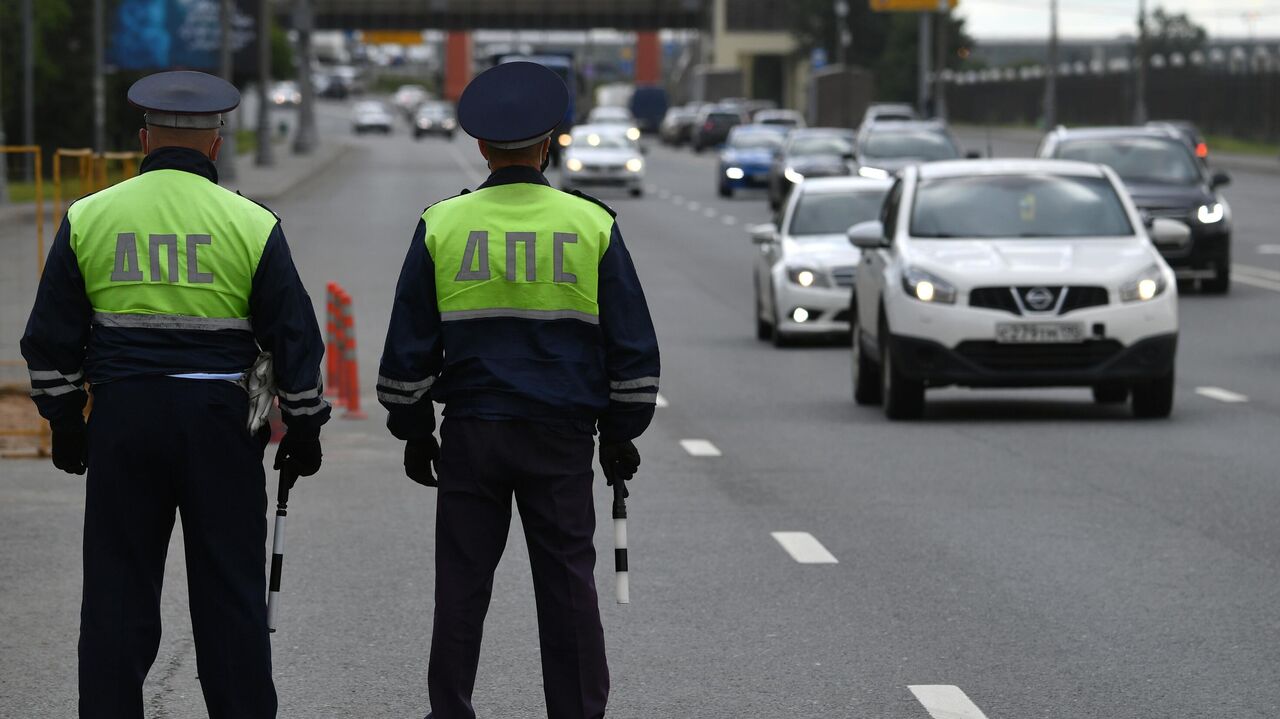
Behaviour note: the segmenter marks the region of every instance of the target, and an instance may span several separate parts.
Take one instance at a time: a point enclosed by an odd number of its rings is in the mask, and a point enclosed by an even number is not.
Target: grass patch
[[[1280,154],[1280,142],[1269,142],[1246,140],[1231,137],[1215,135],[1208,135],[1206,140],[1210,150],[1210,158],[1215,152],[1274,157]]]
[[[100,189],[90,184],[82,184],[78,176],[68,178],[64,178],[62,186],[62,199],[64,204],[68,204],[72,201],[91,193]],[[8,186],[8,198],[10,203],[27,203],[32,202],[36,199],[35,185],[34,181],[9,181]],[[51,180],[47,179],[43,182],[44,202],[50,204],[54,201],[54,187]],[[115,184],[126,178],[119,170],[108,173],[108,185]]]
[[[257,135],[255,130],[247,129],[240,129],[235,131],[235,148],[238,155],[242,155],[255,152],[257,147]]]

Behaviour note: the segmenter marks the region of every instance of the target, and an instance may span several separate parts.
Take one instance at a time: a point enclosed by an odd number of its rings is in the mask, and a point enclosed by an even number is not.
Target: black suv
[[[1164,127],[1125,127],[1068,129],[1060,127],[1048,134],[1037,152],[1038,157],[1068,159],[1108,165],[1120,176],[1137,207],[1148,222],[1160,216],[1185,222],[1192,230],[1189,241],[1175,245],[1158,245],[1158,249],[1180,279],[1201,279],[1203,290],[1216,293],[1227,293],[1230,283],[1231,239],[1231,210],[1218,190],[1231,181],[1225,172],[1211,172],[1175,132]]]

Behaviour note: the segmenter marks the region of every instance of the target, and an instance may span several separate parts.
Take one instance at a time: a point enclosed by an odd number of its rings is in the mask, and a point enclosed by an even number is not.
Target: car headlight
[[[429,129],[432,125],[432,121],[424,119],[419,121],[418,126],[423,129]]]
[[[1214,204],[1200,206],[1197,211],[1196,216],[1199,221],[1204,224],[1214,224],[1221,221],[1225,215],[1225,206],[1221,203],[1212,203]]]
[[[444,129],[451,130],[455,127],[456,124],[454,120],[449,118],[443,120],[441,124]]]
[[[630,127],[626,132],[626,136],[629,140],[634,141],[638,141],[641,137],[641,133],[639,129],[634,127]]]
[[[577,172],[583,170],[583,162],[577,158],[569,158],[565,164],[567,169],[573,172]]]
[[[1152,264],[1134,276],[1120,287],[1120,296],[1122,301],[1126,302],[1145,301],[1153,299],[1163,293],[1167,287],[1167,282],[1164,274],[1158,265]]]
[[[569,147],[572,142],[572,137],[567,133],[563,133],[558,136],[557,140],[558,144],[562,147]]]
[[[783,172],[785,179],[792,183],[797,184],[801,183],[804,179],[804,175],[796,171],[792,167],[787,167]]]
[[[907,267],[902,274],[902,285],[907,294],[920,301],[929,303],[954,304],[957,294],[956,288],[948,282],[932,274],[918,268]]]
[[[826,276],[818,271],[807,267],[796,266],[787,268],[787,274],[790,281],[802,287],[830,287],[829,282]]]
[[[626,161],[625,166],[628,171],[639,173],[643,168],[643,163],[641,159],[637,158],[632,158]]]
[[[744,178],[745,174],[742,168],[734,167],[730,167],[725,170],[725,174],[728,179],[735,180],[739,180]]]
[[[863,177],[871,179],[889,179],[891,175],[888,171],[878,168],[866,166],[861,166],[858,171],[858,174]]]

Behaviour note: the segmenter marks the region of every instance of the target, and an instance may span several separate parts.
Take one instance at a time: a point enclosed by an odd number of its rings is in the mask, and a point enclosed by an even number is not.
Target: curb
[[[333,165],[348,154],[356,146],[344,142],[336,144],[337,149],[330,153],[330,155],[284,183],[264,192],[242,193],[248,198],[264,202],[277,200],[293,191],[308,181],[316,178],[328,171]],[[242,188],[234,188],[243,191]]]

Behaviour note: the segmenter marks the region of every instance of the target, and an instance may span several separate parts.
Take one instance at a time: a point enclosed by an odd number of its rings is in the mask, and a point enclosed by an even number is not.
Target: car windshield
[[[707,115],[707,121],[716,125],[735,125],[740,124],[741,118],[737,113],[728,113],[716,112]]]
[[[418,115],[422,117],[439,118],[452,116],[452,111],[450,107],[442,105],[425,105],[418,109]]]
[[[861,149],[867,158],[915,158],[927,161],[954,159],[959,156],[958,149],[945,134],[934,131],[911,131],[903,130],[889,131],[871,131]]]
[[[918,184],[910,224],[910,235],[921,238],[1040,238],[1130,236],[1133,230],[1121,200],[1106,178],[1040,174],[954,177],[923,180]]]
[[[626,110],[621,108],[604,107],[594,109],[590,114],[590,118],[592,122],[622,123],[631,121],[630,113]]]
[[[728,147],[736,150],[759,149],[775,150],[781,145],[781,138],[778,133],[770,132],[752,132],[750,133],[735,133],[729,138]]]
[[[840,156],[852,152],[852,142],[846,136],[834,135],[803,136],[795,138],[789,149],[789,154],[795,156],[832,155]]]
[[[633,147],[634,143],[623,134],[616,131],[610,132],[588,131],[584,132],[574,132],[572,136],[572,145],[576,147],[582,147],[604,149],[625,149]]]
[[[1171,139],[1135,137],[1131,138],[1080,140],[1064,143],[1057,153],[1056,157],[1108,165],[1127,182],[1145,182],[1188,185],[1200,181],[1200,172],[1187,149],[1183,144]]]
[[[373,101],[360,102],[354,106],[354,111],[357,113],[383,113],[385,111],[381,103]]]
[[[843,192],[807,192],[800,198],[792,216],[789,228],[789,235],[800,237],[818,235],[844,234],[852,225],[877,219],[887,191],[879,189]]]

